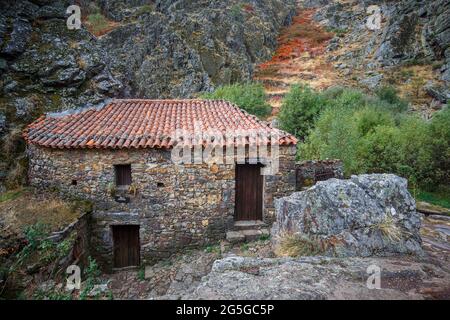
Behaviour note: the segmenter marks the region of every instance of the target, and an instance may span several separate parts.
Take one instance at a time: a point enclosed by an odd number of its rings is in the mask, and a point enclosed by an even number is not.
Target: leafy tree
[[[400,111],[397,98],[385,92],[382,98],[368,96],[354,90],[342,89],[335,89],[322,93],[322,98],[326,99],[326,108],[321,112],[305,140],[299,147],[298,156],[303,159],[315,159],[338,158],[344,161],[345,175],[364,173],[395,173],[408,179],[411,187],[429,190],[441,189],[443,185],[450,185],[450,112],[448,108],[436,113],[430,121]]]
[[[306,136],[308,132],[312,127],[320,111],[325,106],[325,100],[321,95],[316,93],[309,87],[305,85],[293,85],[283,101],[279,116],[280,126],[282,129],[295,135],[299,138],[303,140]]]

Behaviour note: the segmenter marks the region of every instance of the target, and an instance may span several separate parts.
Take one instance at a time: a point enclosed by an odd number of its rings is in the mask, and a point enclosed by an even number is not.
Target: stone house
[[[90,223],[90,245],[97,260],[108,269],[139,265],[142,261],[149,263],[168,256],[184,248],[210,244],[229,236],[261,235],[261,227],[268,226],[274,221],[274,199],[295,192],[295,160],[297,140],[293,136],[271,126],[226,101],[206,100],[113,100],[101,107],[76,110],[71,112],[45,115],[28,126],[24,132],[29,158],[29,183],[38,188],[50,188],[65,196],[91,200],[95,204]],[[201,152],[202,162],[194,161],[197,149]],[[276,162],[279,170],[265,170]],[[206,162],[204,157],[208,148],[212,156]],[[173,157],[181,150],[178,162]],[[270,136],[261,138],[261,132]],[[253,146],[259,147],[255,154]],[[252,133],[257,130],[257,139]],[[263,146],[268,152],[261,152]],[[217,138],[217,133],[225,138]]]

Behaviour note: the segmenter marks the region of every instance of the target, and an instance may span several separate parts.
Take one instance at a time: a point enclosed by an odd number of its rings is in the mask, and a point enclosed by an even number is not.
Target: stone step
[[[260,229],[264,227],[266,227],[266,225],[263,221],[259,220],[248,220],[246,221],[236,221],[234,224],[234,230],[238,231],[241,230],[255,230]]]
[[[250,242],[253,241],[260,239],[261,236],[265,235],[269,235],[270,233],[269,229],[265,228],[261,228],[263,229],[244,230],[236,231],[228,231],[226,234],[226,240],[232,243]]]
[[[243,234],[239,231],[228,231],[226,234],[226,240],[230,242],[231,243],[237,243],[244,242],[245,240],[245,235]]]

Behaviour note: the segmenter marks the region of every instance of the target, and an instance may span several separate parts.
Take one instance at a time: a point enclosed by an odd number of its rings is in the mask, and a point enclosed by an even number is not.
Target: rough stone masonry
[[[171,150],[156,149],[99,150],[91,149],[61,150],[41,147],[30,144],[28,148],[30,158],[29,177],[31,185],[41,188],[54,189],[64,196],[76,197],[92,200],[95,208],[91,221],[91,241],[92,251],[97,260],[107,268],[112,266],[113,247],[111,225],[140,225],[141,256],[144,263],[167,257],[183,248],[201,246],[225,238],[225,233],[233,224],[235,193],[235,165],[225,164],[216,165],[200,164],[175,165],[171,160]],[[295,146],[280,146],[279,156],[280,170],[276,175],[264,177],[264,203],[263,218],[268,224],[275,220],[273,200],[287,195],[295,190],[295,156],[296,150]],[[114,189],[114,165],[131,163],[132,186],[125,190]],[[119,194],[131,198],[129,203],[116,203],[114,196]]]

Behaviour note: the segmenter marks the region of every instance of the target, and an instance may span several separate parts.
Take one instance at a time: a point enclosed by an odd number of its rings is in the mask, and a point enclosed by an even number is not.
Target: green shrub
[[[45,238],[49,236],[49,226],[40,222],[25,227],[23,231],[26,239],[27,243],[17,255],[17,259],[13,268],[20,265],[24,264],[33,252],[37,252],[37,251],[46,253],[51,241]],[[44,259],[44,255],[39,256]]]
[[[222,99],[234,103],[249,113],[257,116],[261,118],[268,116],[271,112],[271,106],[266,101],[266,96],[264,88],[261,84],[253,83],[248,83],[244,84],[236,84],[219,87],[214,92],[201,94],[201,97],[205,99]]]
[[[148,4],[147,4],[140,7],[135,11],[133,15],[136,17],[141,15],[151,13],[155,11],[154,5]]]
[[[321,113],[305,141],[299,147],[299,157],[303,159],[315,159],[338,158],[343,160],[345,175],[364,173],[395,173],[408,179],[411,188],[426,190],[432,190],[442,185],[450,185],[450,112],[447,108],[435,114],[431,121],[427,121],[418,117],[404,113],[404,102],[397,97],[395,92],[388,88],[378,92],[378,97],[367,96],[357,91],[339,88],[335,88],[330,91],[325,91],[321,97],[327,100],[326,107]]]
[[[435,114],[429,126],[429,140],[427,141],[427,145],[430,151],[433,163],[432,174],[432,180],[437,183],[429,189],[433,190],[437,188],[438,182],[443,185],[450,186],[450,110],[448,106],[446,108]]]
[[[279,116],[280,126],[282,129],[295,135],[300,139],[304,139],[308,132],[312,127],[320,111],[325,106],[325,99],[319,94],[313,91],[310,87],[303,85],[293,85],[283,101]]]
[[[100,13],[95,13],[87,16],[87,23],[89,27],[89,30],[95,35],[100,35],[104,33],[105,31],[109,29],[109,22],[105,16]]]
[[[89,293],[99,281],[98,277],[102,274],[95,259],[91,258],[89,255],[88,260],[88,265],[85,271],[84,272],[84,276],[86,279],[84,285],[84,287],[80,293],[80,300],[84,300],[87,299]]]
[[[88,265],[85,271],[85,277],[95,279],[101,275],[101,272],[95,259],[91,258],[91,256],[89,256],[88,259]]]
[[[301,159],[340,159],[343,161],[346,174],[353,173],[359,171],[356,157],[354,155],[359,138],[355,129],[355,125],[351,120],[352,110],[344,108],[328,108],[323,111],[315,124],[315,128],[309,134],[304,143],[301,143],[298,149],[298,154]]]
[[[238,4],[234,4],[231,8],[230,10],[232,15],[235,19],[240,20],[243,18],[242,9],[242,5]]]

